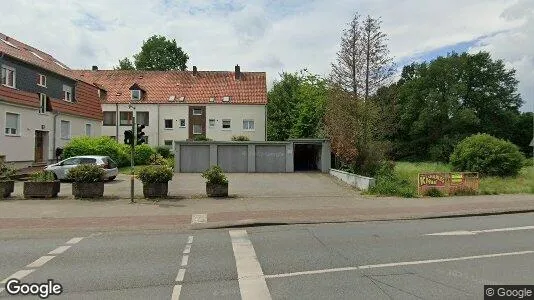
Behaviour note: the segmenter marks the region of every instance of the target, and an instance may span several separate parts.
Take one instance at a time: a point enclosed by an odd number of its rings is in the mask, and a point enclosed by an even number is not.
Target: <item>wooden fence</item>
[[[425,195],[430,190],[435,189],[441,191],[444,195],[467,194],[475,193],[478,191],[480,182],[478,173],[472,172],[431,172],[427,173],[418,173],[418,195]]]

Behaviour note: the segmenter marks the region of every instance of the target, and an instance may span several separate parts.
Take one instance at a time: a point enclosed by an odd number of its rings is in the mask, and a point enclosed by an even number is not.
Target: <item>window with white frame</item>
[[[103,126],[115,126],[116,124],[116,112],[114,111],[104,111],[103,114]]]
[[[134,100],[140,100],[141,98],[141,90],[131,90],[131,99]]]
[[[202,109],[200,108],[193,108],[193,115],[202,115]]]
[[[126,112],[122,111],[124,112],[120,112],[120,125],[123,126],[132,125],[132,112]]]
[[[88,123],[85,126],[85,132],[86,136],[91,136],[92,130],[92,125]]]
[[[173,141],[171,140],[164,140],[164,144],[165,146],[170,148],[171,150],[173,147]]]
[[[142,125],[149,126],[149,112],[137,112],[136,115],[136,122],[138,125]]]
[[[20,125],[20,116],[19,114],[6,112],[6,116],[5,133],[7,135],[13,136],[17,136],[20,135],[20,129],[19,131]]]
[[[38,83],[39,86],[46,87],[47,85],[47,79],[45,75],[41,74],[39,74]]]
[[[193,127],[193,134],[197,135],[198,134],[202,134],[202,125],[198,124],[194,124]]]
[[[16,71],[14,68],[4,65],[2,65],[1,74],[1,84],[9,87],[16,88]]]
[[[186,126],[186,120],[184,119],[180,119],[180,126],[181,128],[185,128]]]
[[[173,129],[173,119],[164,119],[164,129]]]
[[[209,127],[211,128],[215,127],[215,119],[209,119]]]
[[[67,85],[63,85],[64,99],[64,101],[72,102],[72,87]]]
[[[231,120],[229,119],[223,119],[222,122],[222,128],[225,129],[231,129]]]
[[[47,98],[46,94],[40,93],[39,96],[40,102],[39,113],[42,114],[46,113],[47,109]]]
[[[243,120],[243,130],[252,131],[255,129],[254,125],[254,120],[253,120],[247,119],[249,120]]]
[[[70,122],[71,121],[61,120],[60,125],[60,129],[61,139],[70,139],[71,135],[71,131]]]

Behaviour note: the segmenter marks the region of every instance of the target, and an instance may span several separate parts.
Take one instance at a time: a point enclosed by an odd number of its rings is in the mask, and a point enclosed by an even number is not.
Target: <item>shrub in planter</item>
[[[234,141],[250,141],[249,137],[243,135],[239,135],[237,136],[232,136],[231,140]]]
[[[154,165],[141,168],[138,173],[138,178],[142,181],[143,185],[143,193],[145,198],[165,198],[168,194],[168,182],[173,178],[173,172],[171,168],[165,165]]]
[[[103,181],[105,173],[103,169],[97,165],[91,164],[84,164],[73,168],[69,171],[67,175],[67,179],[73,181],[72,186],[72,193],[75,198],[99,198],[103,197],[104,189],[104,183]]]
[[[151,165],[167,165],[167,160],[160,155],[161,154],[156,153],[155,154],[151,156],[148,162]]]
[[[164,158],[168,158],[171,157],[171,150],[169,146],[158,146],[154,148],[155,152],[160,155]]]
[[[150,146],[146,144],[141,144],[143,145],[137,145],[135,148],[134,157],[134,161],[136,165],[145,165],[149,164],[150,159],[155,153],[155,152]]]
[[[16,169],[10,167],[5,164],[6,163],[1,162],[0,165],[0,198],[6,198],[10,196],[14,191],[14,180],[12,180],[12,178],[16,173]]]
[[[60,190],[60,181],[55,179],[54,174],[49,171],[42,171],[31,175],[30,181],[24,182],[23,193],[25,198],[52,198],[57,197]]]
[[[217,166],[213,166],[202,173],[202,177],[206,179],[206,192],[209,197],[228,197],[228,180],[223,171],[221,167]]]
[[[455,171],[479,172],[484,175],[495,176],[516,176],[524,164],[524,156],[517,146],[505,140],[499,139],[487,134],[478,134],[466,138],[459,143],[450,157],[450,161]]]

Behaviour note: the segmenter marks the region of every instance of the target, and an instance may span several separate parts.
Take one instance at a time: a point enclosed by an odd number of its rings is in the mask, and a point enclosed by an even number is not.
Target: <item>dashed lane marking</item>
[[[185,255],[182,257],[181,266],[186,266],[188,262],[188,255]]]
[[[470,235],[474,235],[482,233],[506,232],[512,231],[527,230],[533,230],[534,226],[523,226],[521,227],[517,227],[499,228],[495,229],[477,230],[471,231],[465,230],[455,231],[443,232],[426,234],[424,235],[431,236],[455,236]]]
[[[0,280],[0,284],[4,284],[10,279],[11,279],[15,278],[20,280],[28,275],[34,271],[36,270],[34,269],[31,269],[27,270],[22,270],[18,271],[10,276],[1,281]]]
[[[179,271],[175,280],[177,282],[182,282],[184,280],[185,272],[186,270],[182,268],[183,269],[179,269]]]
[[[54,255],[60,254],[62,253],[69,249],[72,246],[61,246],[52,251],[47,254]]]
[[[55,256],[51,255],[53,256],[43,256],[39,258],[33,262],[27,265],[26,267],[29,268],[36,268],[40,267],[46,263],[54,258]]]
[[[188,239],[187,244],[192,244],[193,240],[194,240],[194,236],[189,236]]]
[[[191,244],[186,244],[185,248],[184,249],[183,254],[189,254],[191,250]]]
[[[171,300],[178,300],[180,296],[181,289],[181,285],[175,285],[173,289],[172,296],[171,295]]]
[[[77,237],[73,238],[66,242],[66,244],[75,244],[79,242],[84,238],[82,237]]]

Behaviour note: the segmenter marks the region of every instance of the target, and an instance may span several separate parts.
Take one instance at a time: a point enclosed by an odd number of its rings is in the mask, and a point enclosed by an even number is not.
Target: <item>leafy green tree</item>
[[[294,73],[280,73],[281,79],[275,82],[268,94],[267,115],[267,136],[268,140],[284,141],[290,138],[307,138],[322,137],[324,110],[327,94],[327,87],[326,80],[316,75],[311,74],[304,69],[300,72]]]
[[[171,70],[179,70],[183,71],[187,69],[186,63],[190,57],[176,43],[175,39],[169,40],[163,36],[154,35],[147,40],[144,41],[140,52],[134,55],[135,66],[137,70],[158,70],[162,71]]]
[[[135,70],[135,68],[133,64],[128,57],[122,58],[124,59],[119,60],[119,65],[114,67],[113,69],[116,70]]]

